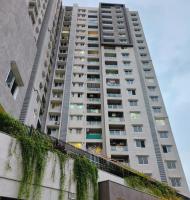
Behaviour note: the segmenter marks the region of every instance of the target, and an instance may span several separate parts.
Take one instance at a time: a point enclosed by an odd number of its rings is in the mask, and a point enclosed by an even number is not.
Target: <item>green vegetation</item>
[[[89,180],[92,184],[94,193],[94,200],[98,200],[98,186],[97,181],[98,177],[98,173],[97,169],[94,164],[93,164],[85,157],[79,156],[75,159],[74,166],[74,179],[76,180],[77,184],[77,200],[88,200],[88,196],[89,186],[88,187]]]
[[[155,181],[150,180],[152,179],[148,177],[143,174],[139,173],[137,174],[136,174],[125,177],[125,181],[128,186],[135,189],[160,197],[163,200],[179,200],[182,198],[177,197],[176,191],[167,185],[166,184],[153,180]]]
[[[59,160],[60,170],[60,184],[59,200],[64,200],[64,174],[65,162],[69,155],[67,155],[62,152],[54,147],[51,139],[45,135],[36,130],[27,127],[18,121],[4,113],[0,113],[0,130],[14,137],[19,141],[21,149],[22,159],[22,165],[23,171],[22,179],[20,185],[18,198],[21,199],[23,198],[27,200],[32,197],[32,199],[36,200],[40,200],[41,190],[41,186],[44,175],[48,152],[54,153],[58,156]],[[86,200],[80,197],[86,197],[88,187],[88,183],[91,182],[94,190],[94,200],[98,200],[98,182],[97,184],[98,172],[96,166],[91,163],[87,158],[83,157],[76,157],[75,162],[74,171],[75,179],[77,182],[77,200]],[[11,141],[9,152],[9,158],[11,155],[13,145]],[[53,180],[55,173],[55,163],[52,170],[52,174]],[[78,190],[81,188],[83,190]]]
[[[64,154],[61,150],[54,147],[52,140],[50,138],[36,130],[31,129],[4,113],[0,113],[0,130],[16,138],[21,148],[23,173],[22,178],[20,185],[18,198],[27,200],[32,197],[32,199],[36,200],[40,200],[41,191],[40,191],[46,165],[48,152],[54,153],[55,157],[51,176],[54,182],[56,161],[57,161],[56,157],[60,158],[59,159],[60,175],[59,186],[60,184],[59,200],[64,200],[64,183],[65,173],[64,175],[65,161],[69,156],[75,159],[74,164],[74,178],[77,183],[77,200],[88,200],[89,188],[93,188],[94,200],[98,200],[98,185],[97,181],[98,177],[98,171],[96,166],[90,162],[87,158],[83,156],[69,155]],[[163,200],[180,200],[180,197],[177,196],[176,191],[167,185],[150,178],[128,167],[120,166],[127,185],[135,189],[157,196]],[[13,144],[13,140],[12,140],[8,151],[8,155],[7,170],[11,170],[10,161],[11,157],[16,150],[17,142],[14,148]]]

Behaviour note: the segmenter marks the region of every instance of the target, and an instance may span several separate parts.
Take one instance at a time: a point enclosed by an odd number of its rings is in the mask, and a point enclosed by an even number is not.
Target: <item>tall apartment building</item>
[[[118,161],[161,181],[166,182],[184,194],[189,194],[188,188],[167,115],[143,31],[138,12],[128,10],[125,5],[100,3],[99,8],[78,7],[75,3],[72,7],[62,7],[60,0],[16,0],[1,0],[0,6],[0,109],[11,114],[25,123],[41,129],[49,135],[56,137],[84,150],[104,156],[110,159]]]
[[[79,148],[105,156],[109,158],[126,164],[135,169],[153,177],[174,187],[183,193],[188,194],[188,187],[180,161],[163,101],[143,31],[138,12],[128,10],[125,5],[100,3],[99,8],[78,7],[74,3],[73,7],[64,7],[58,46],[56,54],[56,58],[52,84],[49,94],[48,105],[46,105],[46,115],[42,124],[42,128],[47,134],[63,140]]]
[[[12,0],[9,1],[3,0],[0,3],[0,110],[6,111],[26,124],[40,127],[40,118],[43,113],[43,109],[45,102],[46,95],[52,67],[57,34],[59,27],[58,23],[61,11],[61,0],[28,0],[24,1],[20,0],[16,1]]]

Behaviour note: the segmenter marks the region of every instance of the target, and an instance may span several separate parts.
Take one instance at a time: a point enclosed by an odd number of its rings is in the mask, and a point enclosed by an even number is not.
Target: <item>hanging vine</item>
[[[52,146],[51,142],[48,138],[43,135],[38,133],[35,133],[30,136],[27,134],[19,134],[18,138],[20,142],[22,159],[23,176],[21,181],[19,193],[19,199],[23,197],[27,199],[29,199],[31,190],[31,186],[33,182],[34,187],[33,188],[33,199],[36,200],[40,199],[40,186],[42,182],[43,177],[47,158],[48,150],[52,148]]]
[[[59,186],[60,186],[59,196],[59,200],[64,200],[64,176],[65,162],[68,156],[64,154],[61,150],[53,148],[53,142],[45,135],[40,133],[36,130],[29,131],[29,128],[19,122],[6,114],[0,112],[0,130],[16,138],[19,143],[21,148],[22,166],[22,172],[23,174],[20,185],[18,199],[23,199],[23,198],[27,200],[32,198],[34,200],[40,200],[41,192],[41,187],[47,160],[47,156],[49,151],[55,154],[59,158],[60,174]],[[82,156],[74,156],[74,179],[77,185],[77,200],[88,200],[89,185],[92,185],[93,189],[93,199],[98,200],[98,171],[96,166],[89,161],[86,157]],[[178,200],[180,199],[174,190],[168,186],[160,182],[154,180],[154,181],[142,174],[134,170],[123,167],[122,169],[128,172],[129,176],[125,177],[125,180],[128,186],[160,197],[163,200]],[[13,142],[11,142],[8,152],[8,165],[10,169],[10,159],[12,155],[16,152],[16,144],[13,151]],[[54,178],[55,171],[56,159],[53,168],[52,175]]]
[[[67,156],[62,153],[61,154],[58,150],[57,153],[57,154],[59,158],[60,168],[60,184],[59,182],[60,189],[59,196],[59,200],[64,200],[64,175],[65,163]]]
[[[162,183],[158,182],[154,183],[154,184],[150,181],[149,181],[148,177],[142,176],[144,175],[139,176],[135,175],[131,175],[126,177],[125,178],[126,183],[128,186],[141,191],[144,192],[160,197],[163,200],[179,200],[182,198],[177,197],[176,191],[166,185]]]
[[[74,179],[76,180],[77,184],[77,200],[87,200],[88,198],[88,183],[89,181],[92,183],[94,195],[94,200],[97,200],[98,198],[98,181],[97,183],[98,176],[98,172],[96,166],[89,161],[86,157],[79,156],[75,158],[74,165]]]

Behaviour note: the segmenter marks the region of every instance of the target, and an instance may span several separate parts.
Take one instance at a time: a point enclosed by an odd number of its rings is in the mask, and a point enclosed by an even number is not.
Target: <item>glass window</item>
[[[138,102],[137,100],[129,100],[129,105],[132,106],[137,106]]]
[[[181,187],[181,178],[177,177],[171,177],[170,180],[173,187]]]
[[[168,138],[168,131],[159,131],[160,137],[161,138]]]
[[[132,85],[134,83],[134,79],[126,79],[127,84]]]
[[[139,139],[134,140],[136,141],[136,147],[145,148],[145,140]]]
[[[176,161],[174,160],[167,160],[166,162],[168,170],[169,169],[176,169]]]
[[[172,145],[162,145],[163,153],[167,153],[171,152],[172,148]]]
[[[136,95],[136,90],[134,89],[128,89],[127,92],[128,90],[128,95],[133,96],[131,95]]]
[[[162,126],[166,125],[166,123],[165,119],[155,119],[156,123],[158,126]]]
[[[142,155],[137,156],[138,158],[138,163],[141,164],[148,164],[148,156]]]
[[[161,107],[154,107],[152,108],[154,113],[161,113]]]
[[[143,126],[141,125],[133,125],[133,128],[134,132],[142,132],[143,130]]]
[[[140,118],[140,112],[130,112],[130,116],[131,120],[136,120]]]
[[[150,99],[154,102],[158,102],[159,98],[158,96],[150,96]]]

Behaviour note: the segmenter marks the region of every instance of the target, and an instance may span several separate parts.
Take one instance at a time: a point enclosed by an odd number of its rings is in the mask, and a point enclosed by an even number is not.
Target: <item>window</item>
[[[174,160],[167,160],[166,162],[168,170],[169,169],[176,169],[176,161]]]
[[[129,56],[129,53],[122,53],[122,56],[126,58],[127,57]]]
[[[132,74],[132,70],[130,69],[126,69],[128,70],[124,70],[124,71],[126,75],[131,75]]]
[[[172,145],[162,145],[163,153],[167,153],[171,152],[172,148]]]
[[[136,157],[138,157],[138,163],[141,164],[148,164],[148,156],[144,155],[140,155]]]
[[[154,107],[152,108],[154,113],[161,113],[161,107]]]
[[[155,119],[156,123],[158,126],[162,126],[166,125],[166,123],[165,119]]]
[[[129,100],[129,105],[132,106],[137,106],[138,102],[137,100]]]
[[[156,90],[156,86],[148,86],[148,90],[152,92],[154,92]]]
[[[168,131],[158,131],[160,135],[160,138],[168,138]]]
[[[136,90],[134,89],[127,89],[128,93],[128,95],[132,96],[135,95],[136,95]]]
[[[150,96],[150,99],[154,102],[158,102],[159,97],[157,96]]]
[[[144,68],[143,71],[144,69],[145,74],[149,74],[151,71],[151,69],[149,68]]]
[[[136,142],[136,147],[145,148],[145,140],[141,139],[137,139],[135,140]]]
[[[116,57],[116,53],[104,53],[104,56],[107,57]]]
[[[134,79],[126,79],[127,84],[132,85],[134,83]]]
[[[70,109],[81,109],[79,110],[83,109],[83,104],[71,103],[70,105]]]
[[[10,91],[13,96],[14,99],[16,99],[18,93],[19,87],[19,86],[23,86],[23,82],[20,75],[19,71],[15,62],[16,61],[11,61],[11,68],[8,74],[6,81],[7,86],[10,88]]]
[[[143,130],[143,126],[141,125],[133,125],[133,128],[134,132],[142,132]]]
[[[124,66],[129,66],[131,62],[132,61],[123,61]]]
[[[136,120],[140,118],[140,112],[130,112],[130,116],[131,120]]]
[[[181,178],[179,177],[171,177],[170,180],[173,187],[181,187]]]

